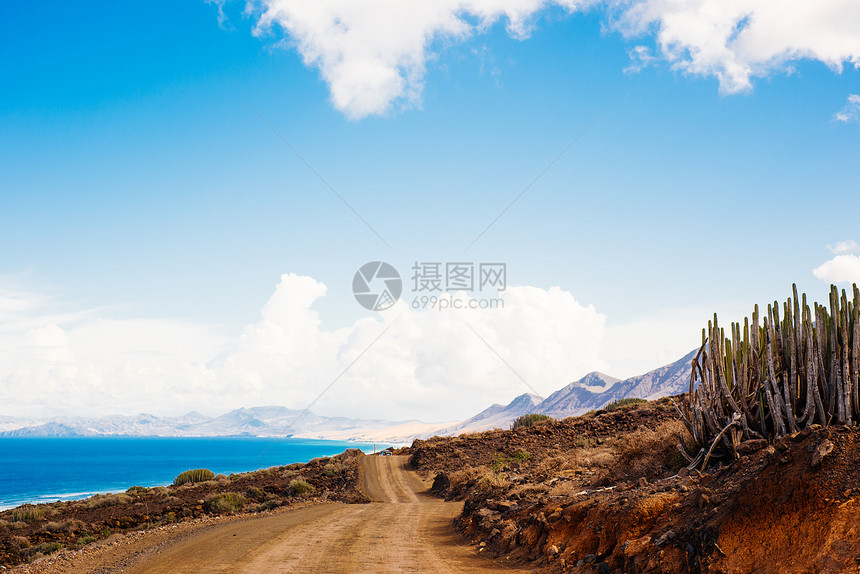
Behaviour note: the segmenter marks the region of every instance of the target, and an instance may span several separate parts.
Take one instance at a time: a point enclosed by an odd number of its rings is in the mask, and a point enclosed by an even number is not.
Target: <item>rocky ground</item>
[[[541,423],[529,428],[415,442],[411,450],[413,467],[434,479],[434,492],[449,499],[465,499],[464,509],[455,526],[486,553],[536,565],[546,572],[651,573],[721,572],[728,573],[825,573],[860,572],[860,432],[854,428],[812,428],[769,445],[764,441],[751,441],[743,445],[741,459],[704,472],[688,471],[676,445],[685,428],[674,418],[672,405],[666,400],[607,412],[599,411],[579,418]]]
[[[355,448],[333,457],[315,459],[305,464],[293,464],[255,472],[218,476],[211,480],[194,484],[149,488],[134,487],[123,493],[96,496],[83,500],[21,507],[0,513],[0,568],[40,559],[61,549],[65,552],[73,552],[101,542],[117,543],[117,535],[159,529],[176,530],[172,527],[179,523],[204,523],[218,516],[271,512],[277,509],[318,501],[367,502],[357,486],[359,482],[358,460],[363,454]]]

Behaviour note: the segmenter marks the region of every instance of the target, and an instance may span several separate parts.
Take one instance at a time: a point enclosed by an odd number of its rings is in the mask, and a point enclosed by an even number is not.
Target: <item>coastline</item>
[[[304,463],[321,456],[333,456],[353,447],[367,453],[386,448],[391,444],[301,437],[177,437],[99,436],[95,437],[5,437],[0,440],[0,452],[5,465],[4,477],[0,478],[0,512],[26,504],[43,504],[81,500],[97,495],[123,492],[132,486],[150,488],[170,485],[176,475],[190,468],[209,468],[217,474],[239,474],[287,464]],[[198,456],[193,452],[203,448],[208,451]]]

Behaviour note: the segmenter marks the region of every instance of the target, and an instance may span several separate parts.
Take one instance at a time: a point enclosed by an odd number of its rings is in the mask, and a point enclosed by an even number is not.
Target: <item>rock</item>
[[[597,564],[597,570],[598,574],[608,574],[610,573],[610,569],[609,565],[604,562],[600,562],[602,563]]]
[[[558,554],[559,550],[557,546],[553,545],[547,549],[547,554],[550,556],[554,556]]]
[[[767,447],[767,441],[764,439],[754,439],[741,442],[736,451],[741,455],[747,455],[760,450]]]
[[[498,528],[494,528],[490,533],[490,538],[494,538],[496,536],[500,534],[500,530]]]
[[[668,530],[655,541],[655,545],[659,547],[666,543],[669,540],[673,539],[675,536],[674,530]]]
[[[640,477],[637,481],[638,486],[643,487],[648,485],[648,480],[644,477]]]
[[[812,456],[811,465],[814,468],[818,467],[826,456],[832,452],[834,448],[834,444],[828,439],[825,439],[818,444]]]
[[[583,557],[582,561],[587,564],[593,563],[596,559],[596,556],[593,554],[587,554],[587,555]]]
[[[450,486],[450,480],[448,476],[444,473],[439,473],[435,476],[434,481],[431,487],[430,492],[437,495],[443,495],[447,493]]]
[[[689,474],[689,470],[687,467],[683,467],[678,471],[677,475],[682,478],[687,477]]]

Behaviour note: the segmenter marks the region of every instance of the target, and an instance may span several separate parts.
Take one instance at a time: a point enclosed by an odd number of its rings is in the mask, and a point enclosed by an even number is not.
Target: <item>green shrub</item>
[[[341,463],[332,460],[325,466],[324,473],[327,477],[331,477],[336,476],[342,474],[345,470],[345,466]]]
[[[508,469],[510,461],[501,453],[496,453],[493,459],[491,464],[492,468],[495,473],[499,473],[503,471]]]
[[[48,555],[55,552],[62,548],[62,544],[55,542],[47,542],[34,546],[32,546],[26,550],[32,556],[38,554]]]
[[[314,487],[303,478],[299,478],[291,480],[289,487],[292,493],[303,496],[314,492]]]
[[[644,399],[638,398],[623,398],[612,402],[608,404],[604,407],[604,410],[610,411],[618,409],[624,407],[648,402]]]
[[[231,492],[227,493],[214,495],[208,498],[204,504],[204,510],[210,513],[217,514],[225,514],[240,511],[247,501],[245,496],[239,493]]]
[[[193,469],[195,470],[190,470],[180,473],[174,480],[174,485],[179,486],[188,483],[197,483],[212,480],[215,478],[214,472],[206,469]]]
[[[83,545],[89,544],[96,541],[98,539],[94,536],[90,535],[86,535],[78,539],[78,544]]]
[[[48,522],[44,529],[46,531],[54,533],[62,532],[73,533],[84,529],[84,524],[78,520],[66,520],[62,522]]]
[[[44,508],[34,505],[26,504],[16,508],[11,511],[11,516],[14,522],[23,522],[30,523],[38,521],[44,518],[45,514]]]
[[[261,502],[267,499],[266,493],[262,489],[255,487],[251,487],[247,492],[247,497],[257,502]]]
[[[127,494],[134,495],[141,495],[146,493],[150,490],[148,488],[140,486],[131,486],[126,492]]]
[[[532,413],[523,415],[514,420],[512,424],[511,429],[521,428],[534,426],[537,423],[544,421],[551,420],[550,416],[542,414]]]

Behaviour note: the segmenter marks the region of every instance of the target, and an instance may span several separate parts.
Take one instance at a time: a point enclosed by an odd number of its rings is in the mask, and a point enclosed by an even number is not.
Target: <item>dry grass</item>
[[[685,462],[677,449],[678,435],[687,436],[687,430],[680,421],[665,421],[654,429],[644,427],[619,438],[614,445],[616,463],[607,478],[618,480],[635,480],[641,477],[651,480],[664,477],[675,473]]]
[[[44,528],[45,531],[56,533],[60,532],[71,533],[80,531],[84,529],[84,523],[78,520],[66,520],[61,522],[49,522]]]
[[[31,505],[27,504],[28,505],[23,505],[16,508],[11,511],[11,517],[13,522],[25,522],[30,523],[39,521],[45,517],[45,511],[44,507]]]
[[[204,509],[208,512],[216,514],[225,514],[237,512],[242,509],[247,502],[246,498],[243,494],[231,492],[229,493],[210,495],[204,504]]]
[[[121,504],[127,504],[133,500],[131,496],[125,493],[118,493],[116,494],[96,495],[86,501],[86,505],[91,508],[99,508],[111,506],[115,506]]]

